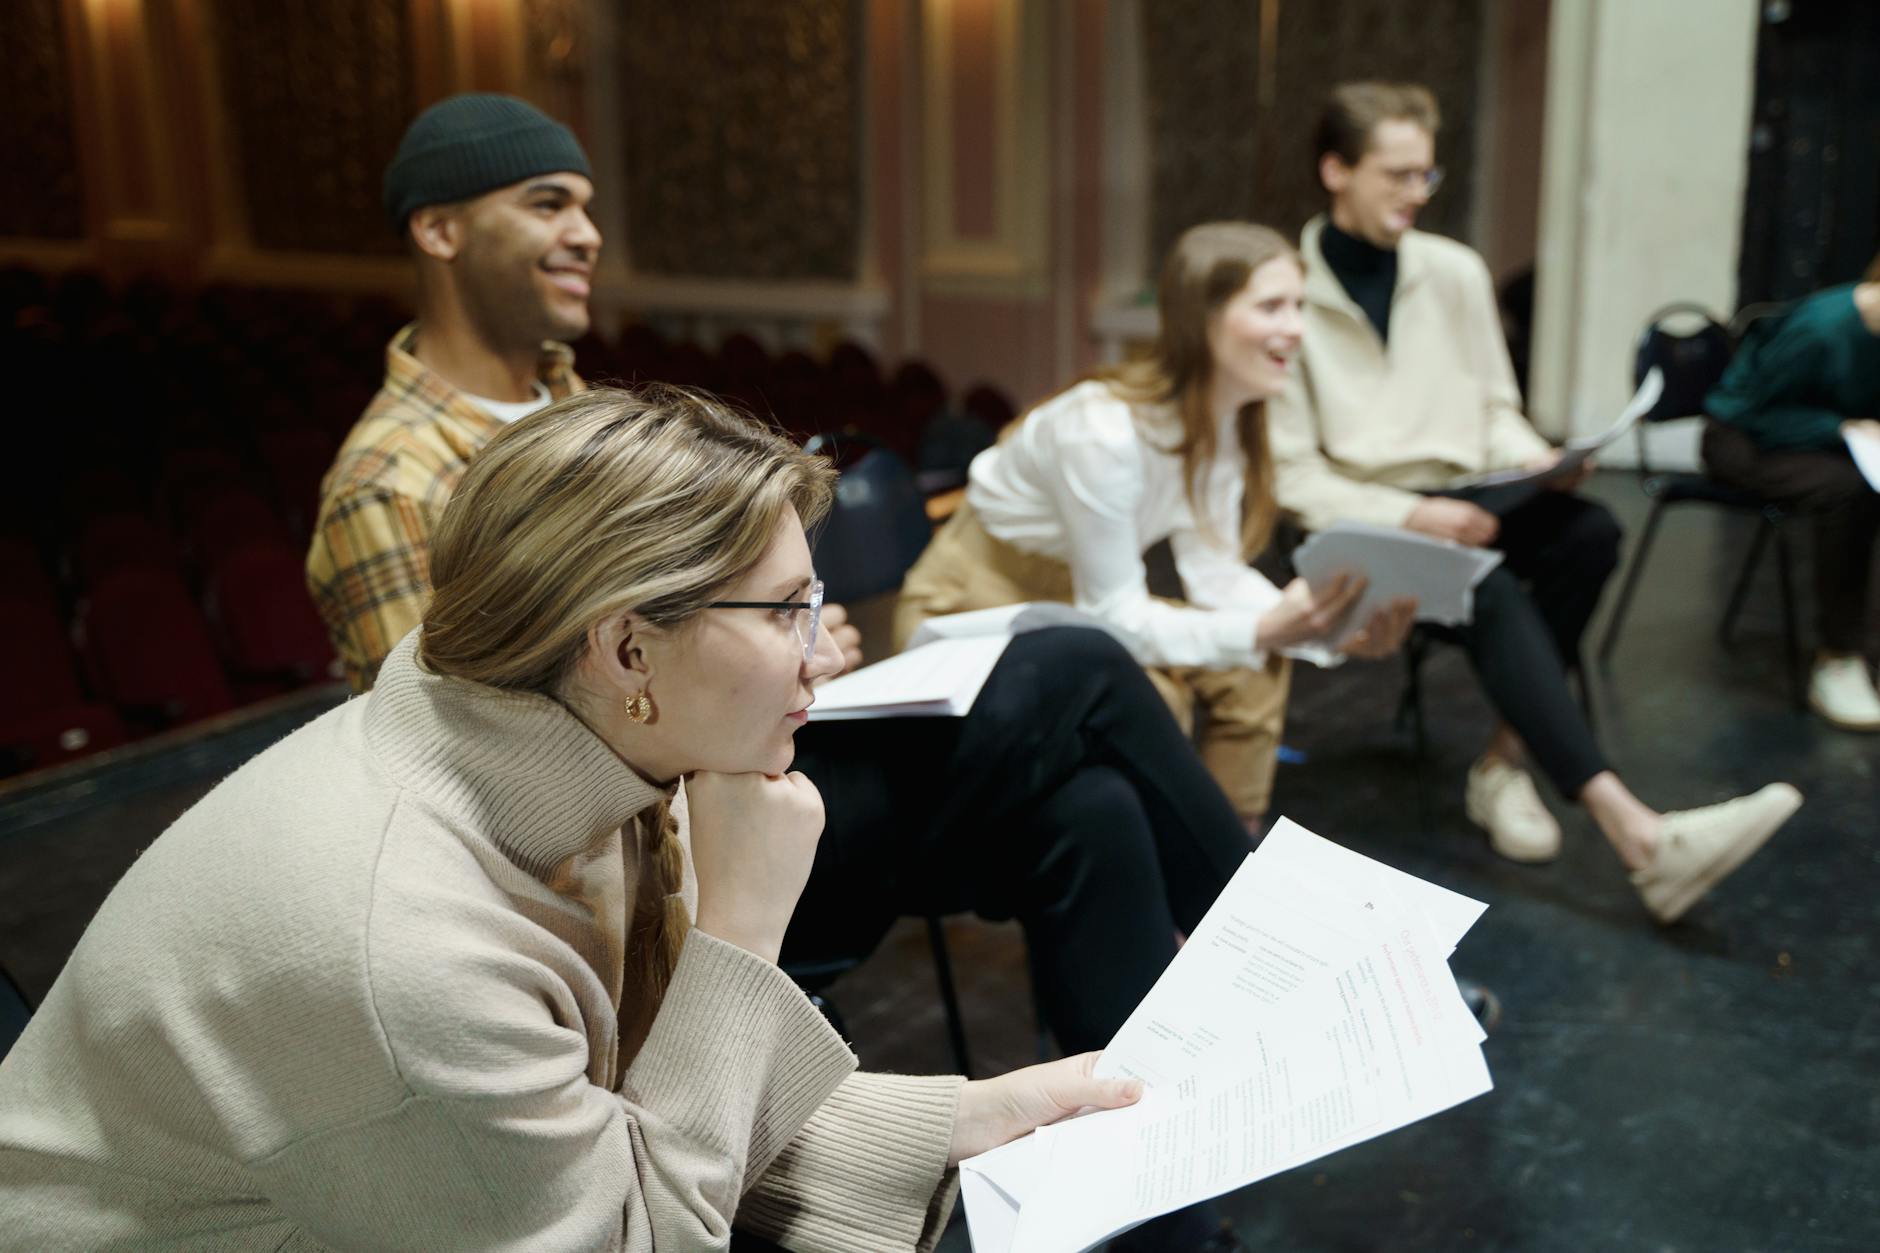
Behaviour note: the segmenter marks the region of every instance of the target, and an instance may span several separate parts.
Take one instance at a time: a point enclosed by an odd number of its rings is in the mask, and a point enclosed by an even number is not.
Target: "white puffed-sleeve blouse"
[[[1143,665],[1224,667],[1264,665],[1265,653],[1256,640],[1256,621],[1280,599],[1280,591],[1238,554],[1246,464],[1229,414],[1223,418],[1214,461],[1203,473],[1199,495],[1207,517],[1197,518],[1183,483],[1179,419],[1169,407],[1131,407],[1102,381],[1085,381],[1038,407],[1000,443],[972,462],[967,498],[986,531],[1021,550],[1061,560],[1071,568],[1076,607],[1117,631]],[[1143,552],[1166,537],[1190,605],[1184,607],[1157,600],[1149,595]]]

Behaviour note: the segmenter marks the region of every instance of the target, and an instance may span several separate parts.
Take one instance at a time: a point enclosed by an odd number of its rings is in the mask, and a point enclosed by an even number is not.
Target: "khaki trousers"
[[[1290,682],[1290,659],[1272,653],[1263,668],[1147,667],[1147,673],[1185,733],[1194,739],[1203,762],[1243,819],[1258,817],[1268,809]],[[965,502],[936,535],[905,579],[896,605],[893,635],[898,652],[926,618],[1030,601],[1074,601],[1071,573],[1066,563],[1020,550],[988,533]]]

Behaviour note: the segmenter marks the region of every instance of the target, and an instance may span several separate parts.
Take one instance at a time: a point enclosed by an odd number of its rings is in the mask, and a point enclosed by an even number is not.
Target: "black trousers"
[[[1473,621],[1466,626],[1431,630],[1465,647],[1488,701],[1522,740],[1537,765],[1562,795],[1573,800],[1590,779],[1609,767],[1568,687],[1567,672],[1578,664],[1580,642],[1604,586],[1616,566],[1621,532],[1616,520],[1603,506],[1567,492],[1541,491],[1500,512],[1501,529],[1494,545],[1506,558],[1475,590]],[[1470,500],[1470,492],[1450,493]]]
[[[827,818],[810,878],[784,940],[783,965],[867,955],[898,916],[971,910],[991,919],[1017,918],[1024,928],[1038,1003],[1060,1048],[1067,1054],[1103,1048],[1176,954],[1175,930],[1191,931],[1257,841],[1250,835],[1137,662],[1107,633],[1081,628],[1052,628],[1019,635],[1009,644],[968,716],[812,723],[797,733],[796,763],[823,795]],[[1130,1234],[1132,1249],[1181,1250],[1197,1247],[1216,1224],[1214,1207],[1203,1203],[1146,1224]],[[739,1232],[732,1245],[741,1253],[768,1253],[777,1246]]]
[[[1880,660],[1880,495],[1870,487],[1845,447],[1825,451],[1760,449],[1745,432],[1714,421],[1707,423],[1701,450],[1706,470],[1721,481],[1751,490],[1807,515],[1814,533],[1816,603],[1821,647],[1832,652],[1860,654]]]
[[[820,789],[828,815],[813,870],[782,947],[784,964],[866,955],[898,916],[971,910],[991,919],[1017,918],[1025,929],[1035,989],[1048,1026],[1066,1054],[1104,1047],[1176,952],[1175,931],[1192,929],[1255,844],[1136,661],[1105,632],[1078,628],[1050,628],[1014,638],[966,718],[814,722],[797,733],[797,765]]]

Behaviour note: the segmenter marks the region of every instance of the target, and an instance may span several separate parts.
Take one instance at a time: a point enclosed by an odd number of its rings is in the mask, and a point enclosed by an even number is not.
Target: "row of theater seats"
[[[385,346],[407,314],[385,300],[221,286],[187,291],[150,278],[117,288],[88,273],[60,277],[0,269],[0,359],[13,399],[0,401],[22,474],[0,501],[0,777],[63,762],[334,677],[332,650],[305,587],[302,568],[323,474],[381,378]],[[990,386],[973,387],[955,402],[937,372],[917,361],[886,373],[861,345],[841,343],[824,362],[797,351],[774,356],[752,337],[734,334],[711,351],[635,325],[613,341],[592,337],[576,345],[579,368],[590,381],[675,381],[720,392],[798,435],[858,432],[920,467],[934,489],[958,481],[968,460],[1012,414],[1011,402]]]
[[[773,355],[754,337],[740,332],[726,337],[713,352],[694,344],[669,342],[650,326],[632,325],[610,344],[593,336],[576,345],[578,367],[592,382],[656,380],[695,386],[729,398],[750,412],[772,418],[799,440],[840,432],[860,433],[911,462],[919,472],[935,476],[956,475],[1015,413],[1011,400],[997,388],[983,382],[970,386],[955,400],[941,376],[926,362],[910,359],[886,373],[870,350],[849,340],[837,344],[823,362],[798,349]]]

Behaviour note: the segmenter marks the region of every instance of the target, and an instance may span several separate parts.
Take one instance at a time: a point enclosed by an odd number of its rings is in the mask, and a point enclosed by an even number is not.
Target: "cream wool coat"
[[[236,771],[157,839],[113,890],[0,1073],[0,1247],[28,1249],[316,1249],[723,1250],[733,1219],[792,1248],[866,1253],[931,1248],[953,1199],[946,1159],[961,1080],[855,1074],[851,1052],[781,970],[744,950],[694,930],[638,1054],[620,1055],[621,1023],[644,1027],[645,1006],[621,1005],[627,922],[645,816],[660,796],[558,702],[431,675],[417,664],[414,632],[390,654],[375,690],[314,721]]]
[[[1416,494],[1468,474],[1517,466],[1551,450],[1522,413],[1490,276],[1480,256],[1463,243],[1413,230],[1401,239],[1387,346],[1327,264],[1319,247],[1324,217],[1308,222],[1300,243],[1306,266],[1305,330],[1300,363],[1286,391],[1267,405],[1278,501],[1311,531],[1343,520],[1400,527],[1421,498]]]

